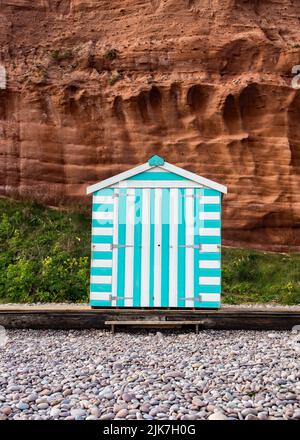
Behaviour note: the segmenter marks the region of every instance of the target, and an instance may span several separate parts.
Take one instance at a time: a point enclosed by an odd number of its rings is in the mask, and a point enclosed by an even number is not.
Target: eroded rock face
[[[84,192],[87,185],[146,161],[153,154],[159,154],[168,161],[229,186],[229,193],[224,199],[224,243],[277,250],[300,249],[300,92],[291,88],[292,66],[300,63],[300,2],[267,0],[113,0],[2,0],[0,8],[0,60],[7,70],[7,89],[0,91],[0,194],[5,196],[30,197],[52,204],[71,202],[90,203]]]

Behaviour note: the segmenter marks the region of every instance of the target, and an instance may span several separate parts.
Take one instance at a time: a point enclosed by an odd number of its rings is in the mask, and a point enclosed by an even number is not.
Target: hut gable
[[[111,187],[135,187],[139,186],[148,187],[155,187],[159,186],[164,187],[176,187],[180,186],[205,188],[214,189],[222,193],[227,193],[227,188],[223,185],[188,171],[164,161],[164,159],[158,156],[152,156],[147,163],[133,168],[90,186],[87,189],[87,194],[93,193],[104,188]],[[179,181],[186,181],[186,185],[180,184],[175,183]]]

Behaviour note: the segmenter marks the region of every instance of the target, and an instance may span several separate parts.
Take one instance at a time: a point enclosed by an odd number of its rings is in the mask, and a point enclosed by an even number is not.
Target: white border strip
[[[200,275],[199,280],[199,284],[202,285],[220,285],[221,283],[221,278],[219,277],[201,277]]]
[[[211,301],[216,302],[220,301],[221,296],[220,295],[220,294],[207,293],[204,293],[200,294],[200,300],[203,302],[209,302]]]
[[[112,220],[113,218],[113,212],[99,211],[93,211],[92,216],[93,219],[108,220]]]
[[[111,298],[111,292],[91,292],[90,295],[90,299],[93,300],[100,300],[109,301]]]
[[[114,202],[114,197],[112,196],[106,196],[108,195],[100,196],[94,195],[93,198],[93,203],[100,204],[113,204]]]
[[[108,228],[102,227],[92,227],[92,235],[95,236],[112,236],[113,234],[113,228],[109,227]]]
[[[219,204],[220,202],[220,196],[201,196],[200,199],[200,204]]]
[[[104,259],[92,259],[91,264],[91,268],[107,268],[112,267],[112,260]]]
[[[220,236],[220,228],[200,228],[199,231],[200,236]]]
[[[218,260],[200,260],[199,263],[199,268],[216,269],[220,268],[220,261]]]
[[[92,251],[100,252],[104,252],[111,251],[112,249],[111,244],[107,243],[101,243],[99,244],[92,244]]]
[[[221,246],[216,244],[201,244],[201,248],[200,253],[208,252],[219,253],[221,250]]]
[[[94,284],[111,284],[112,282],[112,276],[110,275],[92,275],[91,278],[91,283]]]
[[[199,219],[202,220],[220,220],[220,212],[203,212],[203,211],[199,213]]]

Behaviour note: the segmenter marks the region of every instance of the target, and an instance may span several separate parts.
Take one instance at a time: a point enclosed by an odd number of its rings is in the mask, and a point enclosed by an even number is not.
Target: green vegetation
[[[121,75],[118,73],[114,74],[109,77],[109,85],[113,86],[113,85],[121,79]]]
[[[222,301],[229,304],[250,303],[266,303],[271,302],[290,305],[300,303],[300,254],[284,254],[254,251],[243,249],[229,249],[223,248],[222,277]]]
[[[117,58],[118,54],[118,51],[115,49],[110,49],[106,50],[106,51],[103,56],[106,60],[111,61],[112,61]]]
[[[4,199],[0,199],[0,302],[33,302],[88,301],[88,296],[90,221],[87,214],[55,210],[33,203],[18,202]]]
[[[56,61],[59,61],[72,58],[73,57],[73,53],[71,49],[54,49],[50,54],[52,59]]]
[[[0,198],[0,302],[88,302],[90,239],[90,217],[87,211],[79,210],[67,210],[61,211],[30,202],[19,202]],[[300,304],[300,254],[279,254],[241,249],[223,248],[223,302],[232,304],[272,302],[282,304]]]

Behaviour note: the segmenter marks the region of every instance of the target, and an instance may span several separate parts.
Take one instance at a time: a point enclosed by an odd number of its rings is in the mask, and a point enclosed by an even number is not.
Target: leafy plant
[[[104,56],[105,59],[109,61],[112,61],[117,58],[118,54],[118,51],[115,49],[114,48],[110,49],[106,50],[106,51],[103,56]]]
[[[51,54],[51,58],[56,61],[59,61],[72,58],[73,57],[73,53],[71,49],[56,49],[52,51],[51,50],[50,56]]]
[[[109,85],[113,86],[113,85],[121,79],[121,75],[118,73],[114,74],[109,77]]]
[[[90,221],[87,215],[71,211],[62,212],[33,203],[12,201],[0,199],[0,302],[7,302],[84,301],[88,301],[90,232]]]

